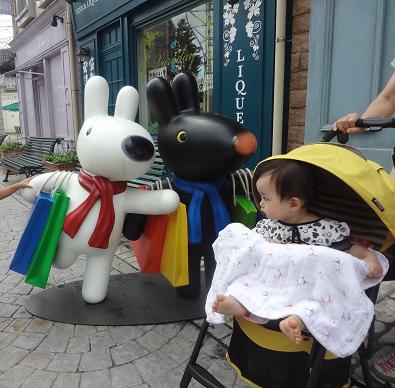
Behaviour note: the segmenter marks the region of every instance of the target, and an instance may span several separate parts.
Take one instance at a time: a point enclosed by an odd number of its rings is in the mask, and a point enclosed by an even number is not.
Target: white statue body
[[[151,168],[154,157],[153,141],[147,130],[134,121],[138,106],[138,93],[132,86],[125,86],[118,93],[114,116],[108,116],[107,109],[109,91],[107,83],[103,77],[95,76],[89,79],[85,87],[84,103],[85,119],[77,141],[77,152],[82,168],[89,177],[103,177],[112,182],[132,180],[141,176]],[[113,257],[121,236],[124,220],[127,213],[150,214],[166,214],[175,211],[179,204],[179,198],[176,192],[169,190],[156,191],[135,189],[124,186],[124,191],[112,195],[114,222],[105,243],[98,247],[90,241],[95,228],[101,229],[98,221],[103,199],[97,199],[83,220],[76,234],[72,237],[65,232],[65,226],[60,238],[53,264],[56,268],[66,268],[72,265],[81,254],[88,256],[82,289],[82,298],[89,303],[99,303],[106,297]],[[67,216],[82,205],[90,195],[89,190],[81,186],[77,172],[62,180],[61,188],[70,198]],[[33,178],[30,184],[32,188],[24,189],[21,194],[28,202],[33,202],[38,191],[48,178],[49,174],[42,174]],[[57,183],[55,174],[43,187],[44,192],[52,190]],[[103,219],[108,220],[107,214],[103,212]]]

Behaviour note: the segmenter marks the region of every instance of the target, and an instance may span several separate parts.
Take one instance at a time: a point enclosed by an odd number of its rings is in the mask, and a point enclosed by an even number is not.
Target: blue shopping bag
[[[51,193],[44,192],[42,190],[46,183],[52,178],[53,174],[51,174],[44,182],[41,187],[32,208],[27,224],[23,233],[10,266],[10,269],[15,272],[25,275],[30,267],[32,259],[50,212],[53,202]]]

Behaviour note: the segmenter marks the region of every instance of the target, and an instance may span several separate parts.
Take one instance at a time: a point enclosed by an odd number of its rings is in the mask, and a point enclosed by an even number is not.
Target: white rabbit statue
[[[109,90],[106,80],[97,75],[88,80],[85,87],[84,102],[85,120],[78,137],[77,152],[82,169],[79,174],[73,173],[69,180],[64,178],[61,189],[70,197],[69,207],[53,264],[56,268],[66,268],[72,265],[81,253],[87,256],[86,269],[82,289],[82,298],[89,303],[99,303],[106,297],[114,253],[119,242],[126,213],[151,214],[165,214],[175,211],[179,204],[179,198],[176,192],[169,190],[154,191],[134,189],[126,186],[126,181],[142,176],[152,165],[155,152],[153,141],[147,130],[134,121],[138,108],[138,91],[130,86],[125,86],[118,93],[114,116],[108,116],[107,110]],[[31,187],[23,190],[22,195],[28,202],[33,202],[37,192],[48,177],[48,174],[42,174],[33,178],[30,183]],[[49,179],[43,190],[50,191],[55,184],[56,179]]]

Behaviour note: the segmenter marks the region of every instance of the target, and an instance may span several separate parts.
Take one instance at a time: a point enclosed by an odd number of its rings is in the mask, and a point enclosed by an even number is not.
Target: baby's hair
[[[316,175],[314,167],[306,163],[294,160],[286,159],[274,159],[263,163],[260,167],[259,173],[261,177],[267,174],[271,174],[271,180],[275,185],[277,193],[282,200],[294,197],[300,198],[303,202],[303,207],[309,209],[314,199],[316,191]]]

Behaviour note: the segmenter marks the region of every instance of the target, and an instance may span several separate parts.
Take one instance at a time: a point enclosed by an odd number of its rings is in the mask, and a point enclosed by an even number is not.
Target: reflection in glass
[[[151,79],[159,76],[165,78],[171,82],[175,75],[181,71],[189,71],[197,78],[200,98],[201,111],[212,111],[212,69],[213,65],[212,2],[207,2],[189,10],[160,21],[149,27],[139,31],[138,42],[138,69],[140,102],[140,123],[155,134],[158,124],[152,120],[148,111],[145,95],[146,84]]]

